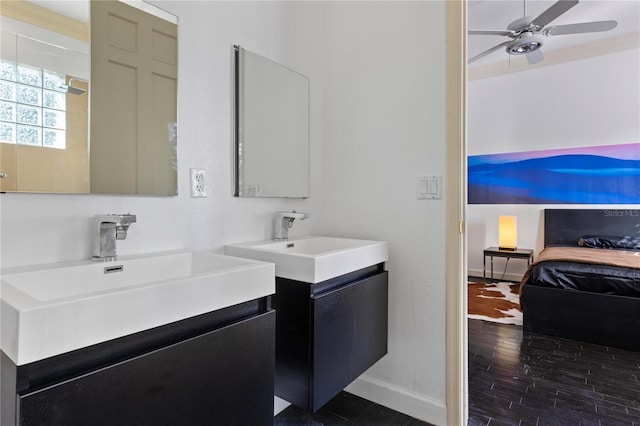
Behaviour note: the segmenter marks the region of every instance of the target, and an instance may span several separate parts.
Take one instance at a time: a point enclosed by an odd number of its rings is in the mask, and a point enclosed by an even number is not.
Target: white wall
[[[445,175],[445,2],[220,2],[155,0],[155,4],[179,16],[179,60],[178,139],[179,196],[170,198],[12,194],[0,195],[2,267],[88,258],[91,254],[91,223],[93,214],[127,212],[137,214],[138,222],[130,227],[127,239],[117,243],[121,255],[181,248],[222,252],[224,244],[271,238],[273,211],[294,209],[311,212],[311,220],[296,222],[290,235],[316,233],[385,240],[390,242],[390,353],[353,386],[352,391],[435,424],[445,424],[445,201],[416,201],[416,177],[427,174]],[[294,68],[311,78],[311,198],[307,200],[241,199],[232,198],[231,139],[231,45],[237,44]],[[188,176],[190,166],[207,170],[208,198],[190,199]]]
[[[444,424],[445,388],[445,200],[416,200],[416,178],[422,174],[445,175],[445,2],[328,2],[325,11],[325,124],[323,150],[323,191],[320,198],[318,231],[325,234],[387,240],[390,248],[390,322],[389,354],[349,390],[436,424]]]
[[[473,81],[468,83],[468,155],[475,155],[587,146],[639,143],[640,136],[640,50],[632,49],[606,55]],[[497,221],[500,214],[516,215],[518,219],[518,247],[536,249],[536,254],[543,248],[542,213],[543,208],[601,208],[597,205],[469,205],[467,209],[468,248],[469,270],[472,275],[482,274],[482,249],[497,245]],[[517,261],[509,263],[506,279],[518,280],[524,272],[527,263]],[[495,259],[496,271],[501,274],[504,270],[504,259]]]

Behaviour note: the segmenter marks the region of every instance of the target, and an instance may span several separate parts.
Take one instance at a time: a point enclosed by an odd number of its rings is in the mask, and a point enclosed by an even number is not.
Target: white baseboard
[[[435,400],[409,391],[405,389],[389,383],[378,380],[366,375],[362,375],[347,387],[345,390],[356,395],[376,403],[408,415],[435,425],[446,425],[446,405],[441,401]]]
[[[501,279],[505,281],[520,282],[523,276],[522,274],[512,273],[505,273],[503,278],[501,272],[494,271],[494,279]],[[483,277],[483,270],[477,269],[479,270],[469,269],[468,271],[468,275],[474,277]],[[491,272],[487,271],[487,275],[486,277],[488,281],[490,278],[490,273]]]

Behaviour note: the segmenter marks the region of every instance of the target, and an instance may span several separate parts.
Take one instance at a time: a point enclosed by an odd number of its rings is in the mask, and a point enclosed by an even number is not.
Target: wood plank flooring
[[[576,426],[640,426],[640,353],[537,334],[523,333],[522,327],[469,319],[469,426],[531,425]],[[338,426],[344,425],[389,426],[427,425],[427,424],[348,393],[342,392],[314,415],[291,406],[275,417],[274,425],[289,426],[315,425]]]
[[[561,425],[640,426],[640,353],[532,333],[523,333],[522,327],[477,320],[469,320],[469,425]]]

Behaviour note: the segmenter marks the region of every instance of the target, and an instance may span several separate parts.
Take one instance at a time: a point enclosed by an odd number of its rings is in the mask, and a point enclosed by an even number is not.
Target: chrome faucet
[[[310,213],[297,213],[294,209],[292,212],[280,211],[275,213],[274,224],[274,235],[273,240],[279,240],[286,241],[288,238],[288,229],[292,227],[295,219],[303,220],[310,217]]]
[[[116,240],[122,240],[126,238],[129,226],[136,221],[136,215],[126,214],[98,214],[94,216],[94,228],[93,261],[110,261],[117,259],[116,250]]]

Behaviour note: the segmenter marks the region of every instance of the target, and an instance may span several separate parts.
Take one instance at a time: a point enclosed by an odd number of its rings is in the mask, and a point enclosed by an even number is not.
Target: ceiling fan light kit
[[[530,32],[524,33],[518,38],[508,45],[506,49],[508,53],[512,54],[517,55],[527,54],[536,50],[542,47],[543,43],[543,38]]]
[[[551,22],[579,3],[579,0],[560,0],[536,17],[525,16],[516,20],[509,25],[506,30],[469,30],[468,35],[500,35],[513,39],[499,44],[469,59],[469,64],[505,46],[506,52],[512,55],[525,55],[530,64],[535,64],[542,61],[543,57],[541,48],[544,43],[544,38],[562,35],[609,31],[617,26],[617,22],[613,20],[562,25],[545,28]],[[524,8],[526,12],[526,0],[524,0]]]

